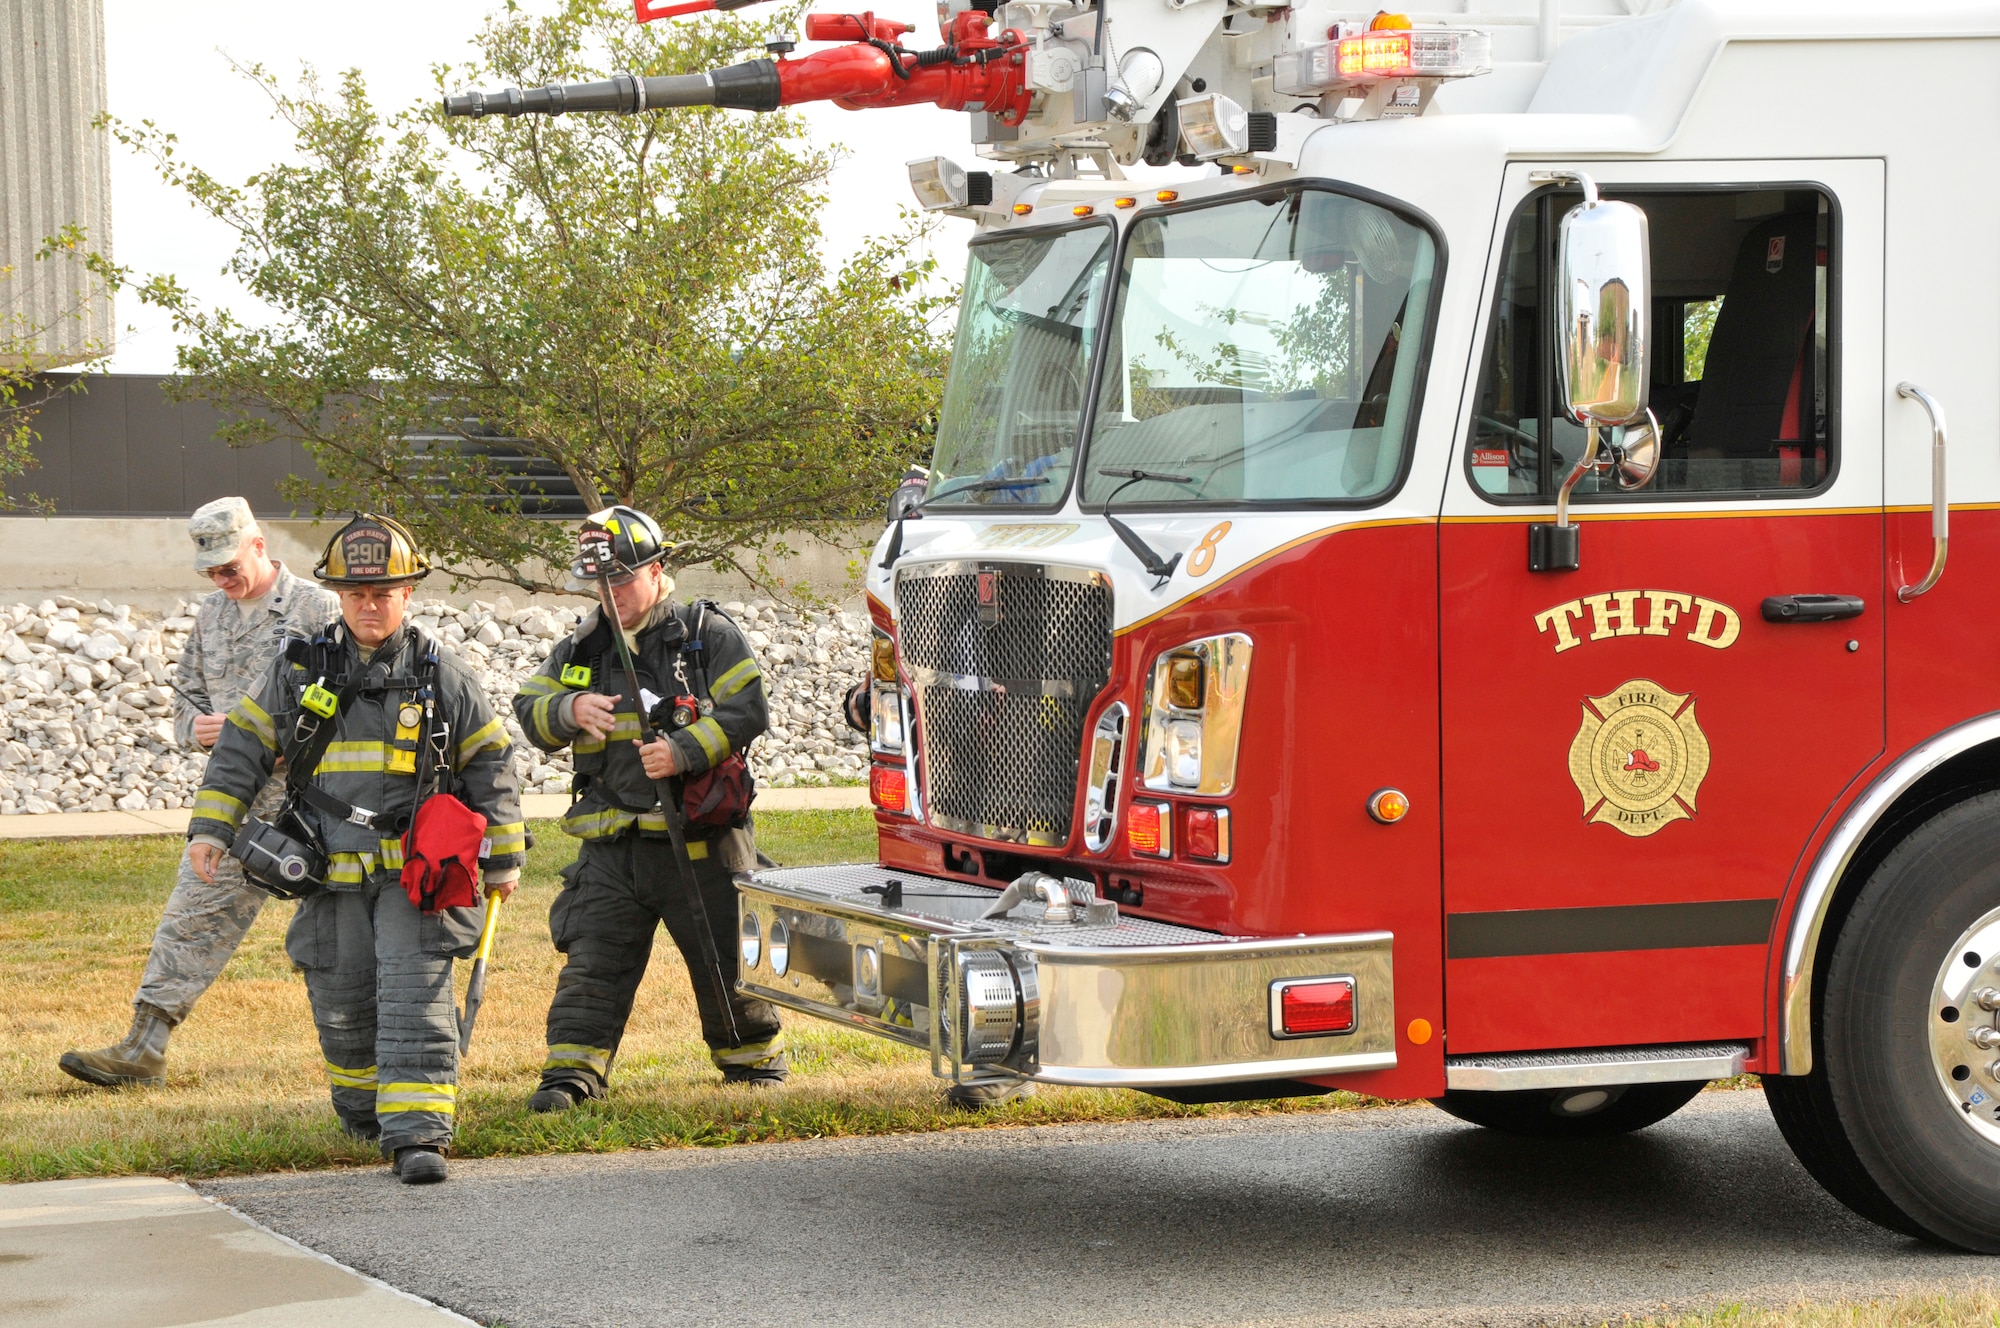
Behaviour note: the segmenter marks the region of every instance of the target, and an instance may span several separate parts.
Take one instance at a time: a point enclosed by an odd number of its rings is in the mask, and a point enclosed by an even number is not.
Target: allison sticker
[[[1674,693],[1648,679],[1635,679],[1605,695],[1583,699],[1582,721],[1569,750],[1569,771],[1583,801],[1585,823],[1603,823],[1633,837],[1648,837],[1675,821],[1696,815],[1696,798],[1710,765],[1710,746],[1696,718],[1694,696]]]

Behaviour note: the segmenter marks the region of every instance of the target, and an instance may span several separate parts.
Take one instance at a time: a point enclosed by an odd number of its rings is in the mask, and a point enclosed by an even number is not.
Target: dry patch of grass
[[[1780,1308],[1755,1308],[1738,1304],[1687,1315],[1612,1321],[1620,1328],[1740,1328],[2000,1328],[2000,1295],[1985,1289],[1973,1288],[1961,1293],[1930,1293],[1865,1301],[1800,1302]]]
[[[0,842],[0,1182],[143,1173],[208,1175],[374,1162],[374,1149],[347,1140],[333,1124],[305,991],[282,950],[291,905],[271,902],[230,965],[173,1040],[165,1089],[110,1092],[82,1085],[56,1069],[64,1049],[102,1046],[122,1036],[161,905],[170,890],[180,843],[153,839]],[[613,1076],[611,1097],[550,1119],[524,1110],[544,1055],[544,1020],[561,960],[549,943],[547,912],[572,843],[551,825],[540,825],[522,885],[504,912],[475,1040],[461,1071],[459,1155],[489,1156],[703,1145],[1006,1124],[1202,1115],[1224,1110],[1307,1111],[1363,1105],[1352,1093],[1255,1107],[1185,1108],[1137,1093],[1058,1089],[971,1116],[945,1109],[926,1056],[804,1016],[787,1019],[795,1069],[790,1085],[776,1092],[722,1088],[701,1044],[686,969],[662,932]],[[770,813],[759,818],[760,846],[783,864],[873,860],[874,835],[868,812]]]

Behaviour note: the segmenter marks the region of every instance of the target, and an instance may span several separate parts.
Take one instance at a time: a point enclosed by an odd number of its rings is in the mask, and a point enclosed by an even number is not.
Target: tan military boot
[[[131,1027],[124,1039],[109,1047],[95,1051],[68,1051],[59,1059],[59,1067],[65,1072],[88,1083],[108,1087],[139,1086],[162,1086],[164,1082],[165,1052],[174,1024],[160,1010],[141,1003],[136,1009]]]

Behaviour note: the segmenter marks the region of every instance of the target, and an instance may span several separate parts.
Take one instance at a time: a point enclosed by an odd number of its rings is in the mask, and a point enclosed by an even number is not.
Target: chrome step
[[[1690,1082],[1726,1078],[1742,1073],[1751,1051],[1746,1043],[1696,1043],[1536,1052],[1492,1053],[1446,1057],[1447,1087],[1456,1091],[1504,1091],[1669,1082]]]

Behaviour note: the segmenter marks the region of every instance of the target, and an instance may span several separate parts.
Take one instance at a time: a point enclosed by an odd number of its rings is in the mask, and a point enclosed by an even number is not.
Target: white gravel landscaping
[[[62,597],[0,608],[0,815],[191,807],[207,758],[174,742],[171,722],[173,670],[192,624],[193,601],[164,616],[147,614],[126,605]],[[723,604],[756,649],[771,702],[771,731],[753,747],[751,765],[760,783],[780,787],[856,781],[866,776],[866,742],[841,720],[841,697],[867,666],[868,622],[847,613],[801,612],[767,600]],[[510,701],[519,684],[576,625],[579,608],[513,607],[505,598],[460,608],[423,600],[416,605],[416,622],[448,644],[480,677],[515,738],[517,764],[526,792],[566,793],[571,773],[566,755],[548,758],[526,744],[513,720]]]

